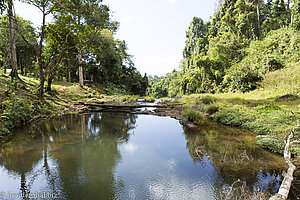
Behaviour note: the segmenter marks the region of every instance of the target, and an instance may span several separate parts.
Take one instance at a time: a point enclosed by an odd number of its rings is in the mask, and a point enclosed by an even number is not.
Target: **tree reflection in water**
[[[201,163],[209,161],[214,166],[218,173],[229,186],[236,181],[240,180],[249,187],[250,190],[261,190],[267,192],[277,192],[280,185],[281,172],[284,168],[283,159],[277,155],[262,149],[256,144],[255,137],[251,136],[251,133],[243,129],[232,128],[227,126],[220,126],[219,124],[212,122],[208,122],[203,125],[197,130],[193,130],[185,129],[185,133],[187,142],[187,147],[194,162],[199,162]]]
[[[79,115],[69,115],[32,124],[19,131],[10,143],[6,143],[1,149],[0,166],[0,185],[2,191],[25,194],[31,194],[37,192],[46,192],[57,195],[61,199],[109,199],[128,198],[132,196],[141,197],[164,197],[168,198],[189,197],[196,199],[200,196],[218,199],[220,191],[224,184],[229,186],[238,179],[252,189],[259,188],[265,191],[275,192],[279,185],[279,177],[284,166],[282,158],[260,148],[255,142],[255,137],[241,129],[226,127],[213,123],[206,123],[197,130],[184,129],[184,135],[182,127],[176,120],[154,116],[139,116],[137,121],[137,115],[105,112]],[[130,136],[135,132],[134,136]]]
[[[122,188],[122,180],[115,180],[114,175],[114,170],[117,164],[121,159],[121,155],[118,149],[118,144],[128,141],[130,130],[133,130],[135,126],[136,116],[127,114],[99,113],[95,113],[90,115],[72,115],[38,123],[26,128],[26,135],[20,130],[19,137],[15,137],[13,142],[6,144],[2,149],[0,163],[11,174],[18,174],[21,180],[20,190],[24,197],[31,193],[43,191],[58,195],[62,199],[116,199]],[[19,193],[19,191],[14,190],[9,192]]]

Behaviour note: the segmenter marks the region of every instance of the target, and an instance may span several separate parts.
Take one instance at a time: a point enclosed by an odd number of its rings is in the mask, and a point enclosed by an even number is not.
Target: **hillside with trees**
[[[172,72],[151,83],[148,93],[153,96],[158,97],[167,96],[172,97],[196,93],[247,92],[258,88],[265,75],[270,72],[287,67],[291,64],[296,63],[300,60],[300,35],[299,31],[300,5],[300,1],[268,0],[269,1],[255,0],[246,1],[242,0],[225,0],[219,2],[219,8],[210,21],[204,22],[200,17],[194,17],[191,22],[186,33],[186,37],[185,46],[183,52],[183,59],[180,65],[180,70]]]

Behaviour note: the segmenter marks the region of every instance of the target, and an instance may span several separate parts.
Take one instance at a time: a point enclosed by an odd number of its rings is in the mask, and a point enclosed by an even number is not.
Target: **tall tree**
[[[39,74],[39,84],[37,90],[38,93],[42,98],[44,94],[44,84],[46,80],[47,75],[52,71],[51,68],[53,67],[57,67],[59,64],[66,50],[65,45],[61,48],[59,53],[53,54],[46,60],[45,61],[44,54],[44,48],[47,25],[46,21],[46,17],[51,14],[52,14],[56,11],[58,11],[58,7],[61,3],[61,1],[57,0],[56,1],[50,0],[23,0],[27,3],[34,6],[39,9],[42,15],[42,23],[40,29],[39,36],[39,40],[37,45],[32,44],[29,40],[24,37],[23,38],[30,44],[35,48],[37,62]],[[66,38],[64,38],[63,44],[65,44],[67,40],[67,36]]]
[[[18,64],[18,68],[22,69],[21,70],[21,73],[29,72],[31,70],[30,67],[32,68],[33,64],[32,64],[35,57],[35,55],[34,48],[30,45],[27,44],[22,38],[18,32],[21,32],[23,36],[25,36],[30,41],[34,44],[36,43],[36,38],[35,31],[30,22],[21,18],[17,16],[14,17],[17,23],[15,23],[15,27],[17,31],[15,35],[15,41],[17,57]],[[6,70],[6,66],[10,64],[9,63],[11,59],[10,46],[11,48],[10,41],[10,32],[9,17],[7,16],[2,16],[0,20],[0,55],[2,55],[2,63],[3,65]]]
[[[62,15],[66,15],[71,17],[73,19],[69,22],[75,27],[75,33],[77,37],[77,45],[78,69],[79,83],[81,87],[83,84],[83,52],[87,46],[87,41],[91,41],[95,35],[101,30],[110,26],[109,14],[109,10],[107,6],[102,4],[102,0],[63,0],[61,6],[62,6],[61,13]]]
[[[18,75],[17,57],[16,49],[15,38],[15,26],[14,21],[13,4],[13,0],[9,0],[8,3],[8,11],[9,21],[10,29],[9,27],[10,33],[10,44],[11,62],[12,69],[11,74],[11,79],[13,82],[14,78],[19,78]]]

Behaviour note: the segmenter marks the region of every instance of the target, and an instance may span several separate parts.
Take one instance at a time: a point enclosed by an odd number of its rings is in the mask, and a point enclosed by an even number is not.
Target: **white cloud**
[[[138,150],[138,146],[135,145],[131,143],[128,143],[124,145],[124,148],[127,153],[134,155],[137,150]]]
[[[123,15],[120,19],[120,22],[123,23],[127,23],[128,24],[133,23],[137,21],[136,17],[129,14],[125,14],[127,15]]]
[[[169,0],[167,1],[171,4],[177,3],[179,1],[177,0]]]

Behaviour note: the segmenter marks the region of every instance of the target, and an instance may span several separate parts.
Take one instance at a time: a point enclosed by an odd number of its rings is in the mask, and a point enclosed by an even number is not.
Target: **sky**
[[[217,6],[216,4],[217,0],[130,0],[103,0],[103,3],[108,5],[111,11],[112,19],[120,22],[120,27],[115,37],[126,41],[130,53],[134,58],[135,66],[142,74],[146,73],[149,75],[156,75],[160,76],[173,71],[175,69],[179,69],[179,65],[182,58],[182,53],[185,43],[185,34],[188,29],[189,24],[194,16],[201,17],[204,21],[208,21],[213,15]],[[15,1],[15,9],[16,13],[25,19],[30,20],[36,28],[41,24],[41,16],[38,10],[31,6]],[[47,21],[51,20],[50,16]]]

